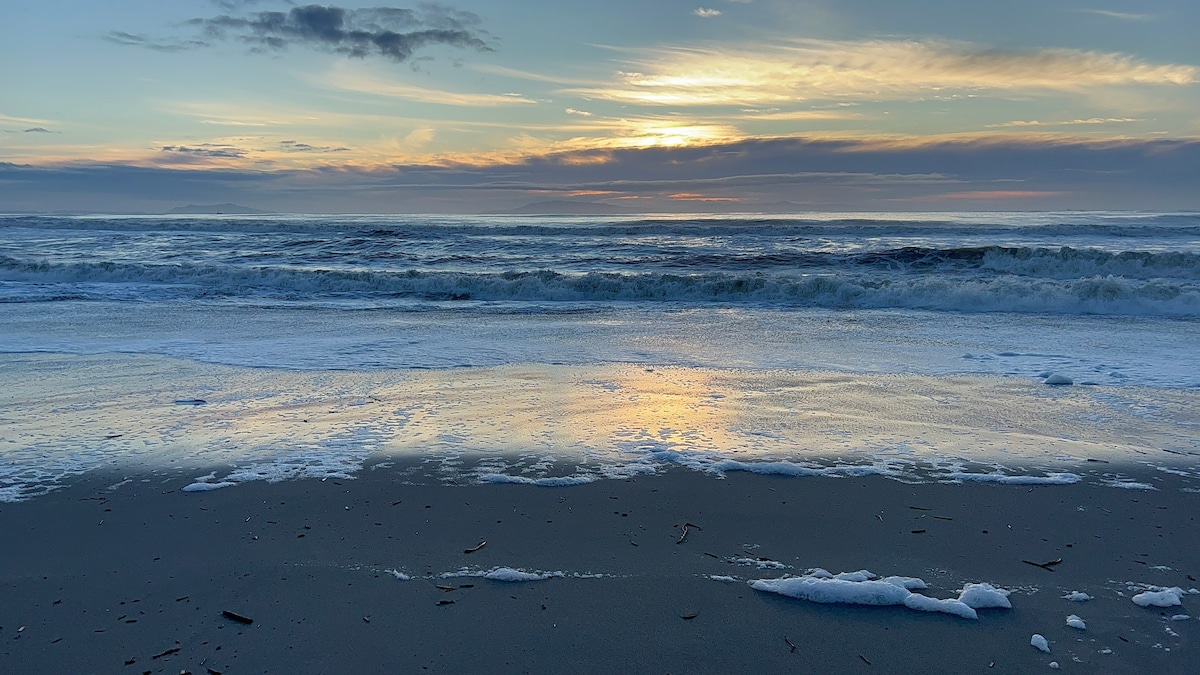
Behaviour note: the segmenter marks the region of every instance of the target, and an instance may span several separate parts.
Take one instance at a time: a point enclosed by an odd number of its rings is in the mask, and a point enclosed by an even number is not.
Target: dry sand
[[[1038,672],[1055,660],[1065,672],[1196,673],[1196,620],[1170,621],[1171,615],[1200,610],[1200,596],[1185,596],[1182,609],[1143,608],[1133,604],[1127,582],[1190,587],[1200,573],[1195,494],[1184,479],[1158,473],[1154,492],[1116,489],[1091,482],[1058,486],[907,484],[883,478],[796,478],[735,474],[723,479],[679,469],[661,475],[561,488],[514,485],[445,485],[405,466],[363,471],[357,479],[246,484],[205,493],[180,493],[189,476],[139,478],[110,490],[121,478],[93,474],[57,492],[22,503],[0,504],[0,673],[649,672]],[[985,581],[1012,590],[1012,609],[981,609],[978,621],[893,607],[821,605],[755,591],[744,580],[800,573],[808,567],[923,577],[936,597],[951,597],[963,583]],[[437,576],[466,566],[477,571],[499,566],[566,573],[567,577],[520,583]],[[728,561],[747,557],[775,560],[789,568],[762,570]],[[1028,645],[1033,632],[1048,637],[1051,655]],[[1075,589],[1096,597],[1083,605],[1060,598]],[[1085,632],[1064,625],[1068,613],[1085,618]],[[221,615],[226,610],[254,619],[248,626]],[[1049,570],[1024,563],[1062,559]],[[733,575],[736,583],[714,582],[709,575]],[[400,581],[389,569],[413,576]]]

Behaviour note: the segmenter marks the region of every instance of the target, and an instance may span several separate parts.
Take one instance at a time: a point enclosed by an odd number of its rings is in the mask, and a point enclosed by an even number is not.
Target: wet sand
[[[560,488],[519,485],[449,485],[422,474],[421,466],[394,465],[361,472],[357,479],[246,484],[202,493],[180,492],[193,475],[89,476],[32,501],[0,504],[0,671],[101,673],[400,672],[1035,672],[1056,661],[1064,672],[1195,673],[1197,620],[1170,621],[1173,614],[1200,612],[1200,596],[1184,596],[1182,609],[1142,608],[1132,603],[1130,582],[1191,588],[1200,572],[1194,486],[1187,479],[1149,470],[1140,476],[1160,488],[1151,492],[1105,487],[1089,476],[1076,485],[908,484],[879,477],[809,478],[731,474],[725,478],[679,469],[652,476]],[[793,574],[812,568],[923,577],[932,597],[953,597],[965,582],[988,582],[1012,591],[1012,609],[981,609],[977,621],[895,607],[821,605],[752,590],[744,581]],[[561,578],[519,583],[439,575],[465,567],[482,572],[498,566],[566,574]],[[762,558],[788,567],[762,569],[729,561]],[[1051,655],[1028,645],[1033,632],[1049,638]],[[1080,605],[1060,597],[1074,589],[1096,599]],[[1085,632],[1064,625],[1069,613],[1087,621]],[[225,610],[254,620],[247,625],[221,615]],[[736,576],[735,583],[714,582],[709,575]],[[1047,569],[1027,564],[1059,560]]]

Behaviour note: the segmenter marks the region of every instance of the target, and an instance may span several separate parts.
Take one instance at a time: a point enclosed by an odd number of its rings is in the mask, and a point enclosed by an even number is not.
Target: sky
[[[609,0],[605,2],[498,0],[387,4],[389,0],[313,5],[274,0],[6,0],[0,36],[0,211],[160,212],[184,204],[234,203],[272,211],[326,213],[484,213],[545,201],[594,203],[647,212],[1200,209],[1200,3],[1193,0],[904,0]]]

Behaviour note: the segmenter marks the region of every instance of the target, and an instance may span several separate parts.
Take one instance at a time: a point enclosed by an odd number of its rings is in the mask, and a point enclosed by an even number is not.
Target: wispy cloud
[[[1088,118],[1086,119],[1078,119],[1067,121],[1056,121],[1046,122],[1035,120],[1019,120],[998,124],[985,125],[989,128],[1020,127],[1053,127],[1108,124],[1129,123],[1145,121],[1137,118]]]
[[[1092,14],[1127,21],[1147,21],[1152,20],[1156,17],[1151,14],[1122,12],[1103,9],[1079,9],[1080,12]]]
[[[1012,190],[976,190],[972,191],[953,192],[927,196],[923,199],[979,200],[1010,200],[1066,196],[1071,194],[1070,192],[1058,191]]]
[[[114,30],[102,35],[103,39],[116,45],[138,47],[155,51],[169,53],[211,46],[208,41],[196,39],[182,39],[167,37],[157,37]]]
[[[209,0],[212,4],[227,11],[234,11],[242,9],[249,6],[268,3],[273,0]],[[294,4],[291,0],[283,0],[289,5]]]
[[[740,198],[715,196],[707,195],[699,193],[683,192],[667,195],[668,199],[676,201],[716,202],[738,202],[742,201]]]
[[[567,114],[585,117],[592,117],[593,113],[568,107],[564,110]]]
[[[565,93],[627,103],[662,105],[764,105],[819,99],[855,98],[881,100],[907,99],[930,92],[998,90],[1013,92],[1063,91],[1080,93],[1096,87],[1131,85],[1185,85],[1200,82],[1200,68],[1188,65],[1148,63],[1124,54],[1062,49],[1014,51],[995,50],[964,43],[905,40],[834,41],[824,40],[796,40],[777,44],[634,50],[615,80],[606,86],[569,89]]]
[[[380,57],[396,62],[406,61],[418,50],[435,44],[479,51],[491,51],[490,35],[480,28],[481,21],[475,14],[431,3],[422,3],[415,9],[380,7],[357,9],[312,4],[291,8],[287,11],[269,11],[233,14],[187,20],[182,24],[199,32],[199,36],[186,38],[156,37],[114,30],[104,35],[105,39],[116,44],[169,52],[206,47],[218,42],[235,42],[247,45],[254,51],[282,51],[292,47],[305,47],[344,55],[355,58]],[[216,4],[227,11],[238,12],[254,2],[217,0]]]
[[[7,123],[28,126],[46,126],[56,124],[53,120],[12,116],[0,114],[0,123]]]
[[[466,67],[474,71],[505,77],[563,85],[586,86],[592,86],[600,84],[596,81],[550,74],[540,73],[487,63],[470,63]]]
[[[319,79],[322,86],[380,97],[397,98],[425,103],[467,107],[487,107],[536,104],[536,101],[518,93],[470,93],[428,88],[401,82],[392,79],[345,67],[338,66]]]
[[[703,18],[711,18],[719,16],[723,13],[717,9],[700,7],[695,9],[692,13],[696,16]]]
[[[788,111],[775,109],[769,110],[744,109],[740,114],[729,116],[729,119],[765,121],[808,121],[861,119],[863,114],[845,109],[816,109],[794,110]]]

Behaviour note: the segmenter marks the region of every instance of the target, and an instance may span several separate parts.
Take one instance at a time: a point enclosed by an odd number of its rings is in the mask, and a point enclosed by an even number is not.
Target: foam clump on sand
[[[715,581],[726,583],[732,583],[737,581],[737,579],[731,576],[725,575],[710,575],[709,578]]]
[[[587,484],[598,480],[598,476],[588,475],[580,475],[534,478],[495,473],[479,475],[478,480],[483,483],[505,483],[529,485],[544,487],[563,487]]]
[[[399,580],[404,581],[411,580],[412,577],[409,575],[396,569],[390,569],[384,571],[388,574]]]
[[[1092,596],[1084,592],[1078,591],[1073,591],[1061,597],[1064,599],[1074,602],[1085,602],[1091,600]]]
[[[520,582],[545,580],[555,576],[560,577],[564,576],[562,572],[528,572],[517,569],[505,567],[496,567],[484,574],[483,578],[491,580],[510,582]]]
[[[962,601],[955,599],[938,599],[911,592],[905,598],[903,604],[910,609],[932,612],[942,612],[970,619],[978,619],[977,612]]]
[[[882,579],[883,583],[888,583],[899,586],[910,591],[924,590],[928,588],[927,584],[921,579],[913,577],[897,576],[890,576]]]
[[[989,584],[967,584],[960,591],[958,598],[939,599],[915,593],[910,590],[927,588],[924,581],[918,578],[893,576],[882,579],[866,570],[832,575],[828,571],[817,568],[802,576],[755,580],[748,582],[754,589],[818,603],[887,606],[902,605],[914,610],[945,613],[969,619],[978,619],[976,609],[998,607],[1009,608],[1008,591],[996,588]]]
[[[997,472],[987,473],[955,472],[948,475],[951,480],[962,481],[989,482],[1012,485],[1065,485],[1077,483],[1083,478],[1079,475],[1067,472],[1050,473],[1045,476],[1021,475],[1010,475]]]
[[[543,571],[535,571],[531,572],[515,568],[498,566],[488,570],[472,570],[465,568],[452,572],[443,573],[441,578],[470,577],[480,577],[490,580],[508,582],[521,582],[540,581],[552,578],[564,578],[566,574],[560,571],[547,572]]]
[[[1009,609],[1013,606],[1008,598],[1011,592],[1007,590],[997,588],[987,583],[974,583],[965,585],[960,591],[959,600],[974,609],[993,608],[1000,608]]]
[[[1142,607],[1157,607],[1162,608],[1180,606],[1182,597],[1185,592],[1179,587],[1164,588],[1158,587],[1152,587],[1158,589],[1144,591],[1132,597],[1132,601],[1136,604]]]
[[[1045,653],[1050,653],[1051,649],[1046,638],[1040,634],[1035,634],[1031,635],[1030,645]]]
[[[216,490],[236,485],[237,483],[229,481],[224,481],[213,483],[201,480],[199,480],[181,488],[182,492],[200,492]]]
[[[1071,614],[1066,619],[1066,625],[1073,628],[1081,630],[1086,630],[1086,623],[1082,618],[1075,614]]]

